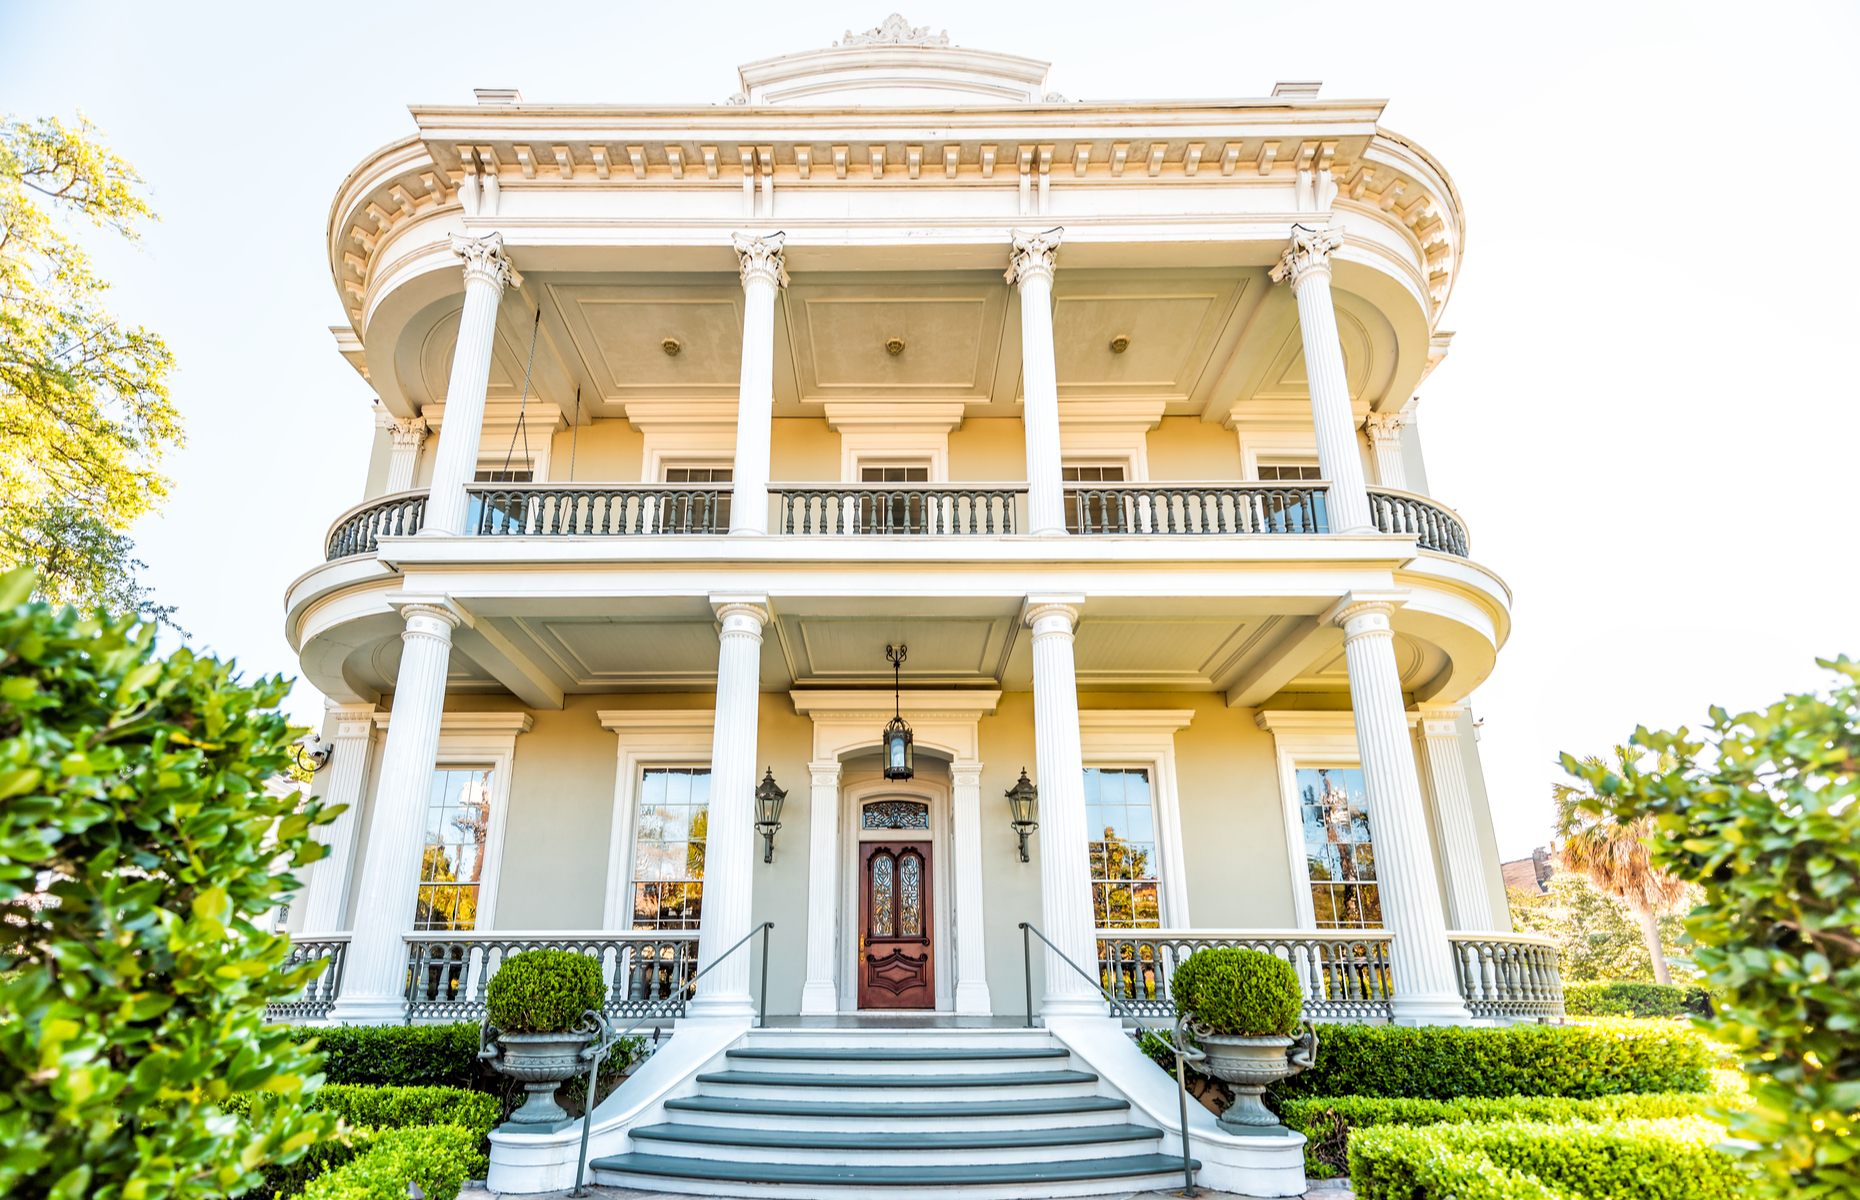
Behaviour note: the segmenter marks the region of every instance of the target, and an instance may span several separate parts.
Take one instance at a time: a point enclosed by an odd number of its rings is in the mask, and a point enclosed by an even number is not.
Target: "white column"
[[[1289,279],[1296,299],[1320,468],[1329,484],[1327,503],[1331,530],[1338,533],[1373,530],[1347,379],[1330,288],[1332,254],[1344,244],[1341,230],[1294,226],[1290,246],[1270,273],[1274,283]]]
[[[1361,766],[1367,793],[1384,927],[1394,935],[1391,949],[1394,990],[1391,1015],[1399,1024],[1445,1023],[1469,1019],[1459,992],[1433,865],[1425,815],[1393,645],[1391,618],[1397,599],[1349,596],[1332,612],[1332,619],[1344,629],[1346,662]]]
[[[327,806],[347,806],[332,822],[312,828],[311,838],[329,847],[329,854],[310,867],[302,907],[302,930],[307,933],[325,933],[343,930],[342,917],[354,860],[355,832],[374,734],[375,705],[331,705],[327,708],[334,722],[327,781],[321,800]]]
[[[404,1017],[407,958],[403,936],[412,928],[424,840],[427,799],[438,748],[452,635],[461,618],[441,603],[410,603],[403,607],[403,645],[376,795],[368,826],[367,847],[342,986],[332,1018],[343,1023],[397,1022]]]
[[[731,534],[763,534],[767,532],[776,292],[786,284],[782,234],[760,239],[739,234],[733,236],[744,290],[744,315],[731,508]]]
[[[1083,769],[1074,659],[1074,630],[1083,596],[1028,597],[1025,619],[1032,631],[1033,680],[1041,883],[1041,931],[1085,973],[1095,971],[1096,949],[1083,788]],[[1103,1016],[1107,1011],[1100,988],[1047,949],[1045,959],[1043,1017]]]
[[[809,762],[811,783],[807,960],[800,1010],[803,1015],[833,1014],[839,1010],[836,963],[839,874],[839,825],[841,764],[837,759]]]
[[[1441,865],[1445,878],[1451,928],[1456,931],[1485,932],[1494,930],[1490,899],[1486,890],[1459,721],[1462,710],[1456,707],[1423,708],[1420,723],[1421,746],[1433,803]]]
[[[993,1011],[986,978],[984,888],[981,855],[981,763],[973,761],[951,762],[954,887],[956,962],[955,1010],[959,1014],[988,1015]]]
[[[688,1010],[691,1017],[741,1020],[755,1016],[755,1002],[750,992],[752,947],[743,947],[720,963],[719,959],[750,931],[756,854],[754,791],[757,780],[757,736],[763,630],[770,617],[765,596],[714,596],[710,599],[721,623],[698,961],[699,969],[713,968],[698,984]]]
[[[1022,340],[1023,419],[1028,490],[1028,526],[1034,534],[1066,533],[1061,472],[1061,447],[1052,315],[1052,294],[1056,255],[1062,231],[1055,229],[1040,233],[1013,232],[1011,262],[1005,276],[1019,291]]]
[[[385,479],[384,492],[390,494],[409,490],[414,487],[421,450],[429,431],[427,424],[423,417],[398,418],[381,408],[377,413],[377,425],[390,436],[391,447]]]
[[[444,416],[421,532],[444,534],[466,533],[469,487],[476,471],[492,357],[497,311],[504,286],[516,286],[521,280],[503,252],[501,234],[494,233],[480,239],[453,235],[450,248],[464,259],[465,296],[445,402]]]
[[[1382,487],[1407,490],[1406,466],[1403,451],[1402,432],[1408,422],[1407,410],[1389,412],[1372,412],[1365,418],[1364,429],[1372,449],[1377,471],[1377,482]]]

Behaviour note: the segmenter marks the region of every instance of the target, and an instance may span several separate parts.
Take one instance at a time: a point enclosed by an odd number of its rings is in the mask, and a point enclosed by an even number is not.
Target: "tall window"
[[[640,929],[698,929],[700,921],[711,770],[697,767],[646,768],[641,781],[639,813],[635,842],[633,927]]]
[[[425,836],[414,926],[415,930],[466,931],[477,929],[479,900],[489,831],[491,770],[487,767],[440,768],[434,772],[429,790]]]
[[[1316,923],[1319,928],[1379,928],[1383,925],[1366,789],[1360,768],[1300,768],[1296,772],[1304,846]]]
[[[1076,533],[1083,532],[1087,526],[1095,532],[1114,532],[1126,529],[1129,525],[1121,500],[1113,497],[1097,496],[1089,499],[1082,508],[1077,488],[1067,487],[1064,492],[1064,514],[1067,530]],[[1126,467],[1121,464],[1062,464],[1062,483],[1082,485],[1089,490],[1093,485],[1123,483],[1126,479]]]
[[[1150,774],[1146,768],[1086,768],[1084,785],[1095,920],[1100,929],[1158,928],[1161,919],[1159,896],[1160,875]]]
[[[691,490],[685,498],[671,502],[660,516],[660,527],[676,531],[709,532],[727,532],[730,525],[733,466],[700,465],[669,465],[663,468],[664,483]]]

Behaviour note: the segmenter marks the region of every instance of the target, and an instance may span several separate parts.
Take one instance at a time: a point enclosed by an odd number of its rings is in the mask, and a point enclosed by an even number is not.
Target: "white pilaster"
[[[1056,255],[1063,231],[1054,229],[1040,233],[1014,232],[1007,278],[1019,291],[1022,340],[1023,419],[1028,490],[1028,526],[1034,534],[1066,533],[1061,465],[1060,423],[1053,338],[1052,297]]]
[[[465,296],[445,402],[445,414],[435,458],[422,532],[445,534],[466,533],[469,487],[476,471],[492,357],[497,311],[504,286],[516,286],[521,280],[503,251],[501,234],[494,233],[477,239],[453,235],[450,248],[464,260]]]
[[[809,762],[811,782],[807,962],[800,1009],[803,1015],[831,1014],[839,1011],[835,964],[839,877],[839,824],[841,763],[836,759]]]
[[[414,487],[421,450],[430,430],[423,417],[397,418],[384,409],[377,409],[376,425],[390,436],[390,452],[384,485],[385,492],[389,494],[410,490]]]
[[[383,1023],[404,1018],[407,962],[404,935],[410,930],[417,897],[428,795],[438,748],[452,635],[461,618],[455,611],[436,601],[404,604],[403,646],[378,785],[368,827],[367,848],[355,909],[358,915],[347,954],[341,993],[331,1017],[341,1023]]]
[[[1344,244],[1341,230],[1294,226],[1290,246],[1270,273],[1274,283],[1289,279],[1296,299],[1320,469],[1330,485],[1327,503],[1332,532],[1359,532],[1373,529],[1344,362],[1330,287],[1332,254]]]
[[[1052,943],[1086,973],[1095,970],[1096,950],[1083,789],[1083,758],[1079,725],[1073,636],[1083,596],[1029,596],[1024,618],[1032,633],[1034,713],[1039,796],[1039,854],[1041,874],[1041,930]],[[1047,949],[1042,1015],[1049,1018],[1105,1015],[1101,989]]]
[[[1407,490],[1406,464],[1403,452],[1402,432],[1408,423],[1407,410],[1389,412],[1371,412],[1365,419],[1364,430],[1372,449],[1377,471],[1377,482],[1382,487]]]
[[[1487,932],[1494,929],[1491,907],[1485,886],[1459,721],[1462,710],[1456,707],[1423,708],[1420,723],[1421,746],[1433,803],[1441,865],[1445,878],[1451,928],[1456,931]]]
[[[744,295],[744,316],[733,476],[730,532],[734,534],[763,534],[767,532],[776,292],[787,283],[781,234],[759,239],[739,234],[732,237],[739,258]]]
[[[987,1015],[993,1011],[986,979],[984,889],[981,855],[981,762],[956,760],[951,763],[956,961],[955,1011],[959,1014]]]
[[[710,793],[698,958],[699,969],[713,968],[698,984],[688,1009],[692,1017],[734,1019],[754,1017],[755,1003],[750,993],[751,947],[743,947],[722,962],[718,960],[750,931],[756,851],[754,792],[756,786],[758,711],[763,630],[770,617],[765,596],[712,596],[711,601],[721,625],[711,767]]]
[[[348,893],[355,852],[355,832],[374,734],[375,705],[331,705],[327,708],[334,722],[326,787],[321,798],[325,806],[347,806],[332,822],[312,828],[311,838],[329,847],[330,854],[310,867],[302,907],[302,930],[308,933],[337,932],[347,927],[342,922],[344,903]]]
[[[1460,996],[1431,857],[1431,849],[1393,643],[1391,615],[1399,599],[1351,595],[1331,612],[1331,619],[1344,630],[1346,662],[1360,759],[1368,801],[1384,927],[1394,935],[1391,951],[1394,989],[1392,1016],[1399,1024],[1465,1022],[1469,1016]]]

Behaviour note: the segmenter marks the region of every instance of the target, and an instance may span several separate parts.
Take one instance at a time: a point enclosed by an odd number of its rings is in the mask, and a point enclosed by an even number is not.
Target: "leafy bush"
[[[572,951],[540,949],[521,952],[506,958],[488,984],[486,998],[489,1020],[494,1027],[505,1033],[552,1033],[572,1030],[587,1011],[600,1009],[605,995],[599,964],[592,957]]]
[[[1210,948],[1194,951],[1172,973],[1170,986],[1177,1011],[1214,1034],[1229,1036],[1289,1036],[1298,1029],[1302,1000],[1296,975],[1289,963],[1268,952],[1238,948]]]
[[[1486,1154],[1453,1149],[1442,1140],[1414,1140],[1389,1143],[1369,1165],[1378,1181],[1388,1180],[1389,1194],[1404,1200],[1576,1200],[1570,1194],[1548,1187],[1533,1176],[1501,1168]],[[1371,1193],[1358,1193],[1366,1199]]]
[[[1556,1124],[1611,1121],[1630,1118],[1676,1118],[1702,1115],[1713,1105],[1713,1096],[1697,1093],[1617,1094],[1583,1099],[1543,1096],[1521,1096],[1441,1100],[1408,1098],[1347,1096],[1300,1098],[1280,1103],[1282,1123],[1307,1136],[1307,1172],[1317,1176],[1337,1174],[1347,1169],[1349,1140],[1354,1131],[1374,1126],[1422,1126],[1438,1124],[1478,1124],[1522,1120]]]
[[[1741,1200],[1748,1179],[1732,1158],[1718,1148],[1724,1129],[1707,1121],[1694,1120],[1627,1120],[1609,1125],[1557,1124],[1517,1121],[1481,1125],[1385,1126],[1360,1130],[1352,1140],[1349,1152],[1351,1185],[1359,1200],[1462,1200],[1470,1194],[1440,1180],[1461,1154],[1475,1166],[1479,1157],[1489,1161],[1503,1187],[1487,1196],[1543,1196],[1546,1187],[1573,1200],[1609,1200],[1629,1196],[1641,1200]]]
[[[310,1096],[310,1105],[315,1109],[334,1112],[353,1125],[382,1128],[447,1125],[467,1129],[482,1137],[496,1125],[501,1114],[498,1100],[491,1095],[450,1087],[384,1087],[326,1084]]]
[[[483,1177],[489,1163],[480,1148],[481,1135],[466,1129],[441,1125],[382,1131],[367,1139],[365,1150],[344,1164],[311,1180],[302,1191],[303,1200],[406,1200],[409,1183],[417,1183],[430,1200],[454,1200],[466,1180]]]
[[[1703,900],[1686,921],[1698,963],[1712,984],[1721,1018],[1713,1028],[1720,1039],[1739,1048],[1750,1076],[1752,1105],[1733,1117],[1733,1131],[1758,1143],[1775,1192],[1809,1199],[1860,1195],[1860,938],[1860,698],[1860,665],[1844,657],[1820,664],[1839,676],[1828,693],[1788,695],[1767,709],[1735,715],[1713,707],[1704,736],[1637,729],[1631,745],[1646,755],[1608,768],[1563,757],[1563,767],[1593,788],[1596,807],[1621,821],[1653,818],[1653,859],[1665,869],[1703,887]]]
[[[274,795],[265,786],[287,768],[294,731],[276,709],[288,686],[280,676],[245,683],[228,664],[181,649],[163,658],[155,653],[155,626],[136,619],[29,604],[30,572],[0,575],[0,1086],[0,1194],[59,1199],[93,1196],[182,1200],[235,1194],[259,1183],[261,1167],[299,1156],[333,1124],[333,1117],[307,1114],[294,1101],[316,1077],[317,1060],[287,1029],[264,1022],[265,1005],[300,990],[322,965],[285,969],[290,940],[254,923],[296,888],[295,872],[325,854],[309,831],[335,814],[294,794]],[[233,1120],[226,1108],[254,1092],[280,1097],[261,1121]]]
[[[409,1026],[290,1027],[291,1041],[314,1042],[324,1058],[323,1073],[330,1083],[403,1086],[428,1086],[483,1090],[486,1081],[479,1059],[479,1027],[471,1022],[439,1025]]]
[[[1280,1096],[1398,1096],[1442,1099],[1522,1095],[1583,1097],[1625,1093],[1703,1091],[1708,1083],[1709,1049],[1703,1037],[1689,1027],[1620,1021],[1574,1026],[1521,1025],[1498,1028],[1435,1026],[1409,1027],[1350,1024],[1324,1026],[1318,1031],[1321,1049],[1316,1066],[1276,1086]]]
[[[1710,998],[1705,988],[1623,981],[1596,983],[1566,984],[1564,989],[1565,1011],[1569,1016],[1626,1016],[1648,1018],[1708,1017],[1713,1013]]]

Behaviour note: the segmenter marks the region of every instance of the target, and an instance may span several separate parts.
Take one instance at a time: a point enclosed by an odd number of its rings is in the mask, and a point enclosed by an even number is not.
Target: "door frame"
[[[864,883],[860,867],[860,847],[863,842],[927,842],[930,846],[930,908],[934,1011],[952,1011],[954,984],[951,933],[954,917],[954,900],[950,881],[951,827],[950,796],[948,783],[919,777],[908,781],[866,780],[841,787],[841,816],[839,932],[839,1003],[841,1011],[906,1012],[930,1010],[860,1009],[858,1002],[858,942]],[[929,805],[929,831],[898,830],[863,830],[859,823],[864,804],[883,799],[905,799]],[[942,765],[940,760],[919,757],[918,766]]]

